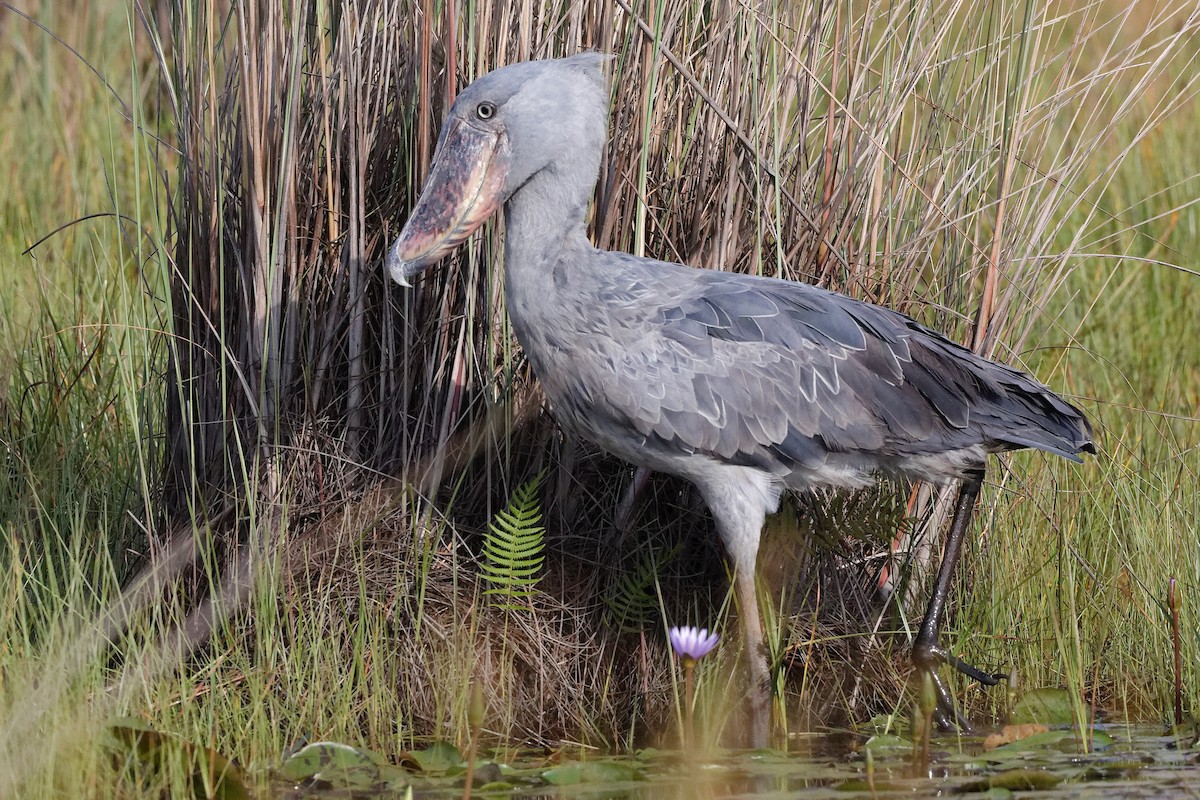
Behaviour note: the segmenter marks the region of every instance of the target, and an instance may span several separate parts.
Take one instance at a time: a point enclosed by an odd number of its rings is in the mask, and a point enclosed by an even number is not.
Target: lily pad
[[[427,773],[445,773],[453,769],[463,766],[464,760],[462,753],[456,746],[447,742],[437,741],[425,748],[404,753],[399,760],[403,766]]]
[[[1082,748],[1074,730],[1059,729],[1044,731],[1030,735],[997,747],[990,751],[984,758],[1000,757],[1010,753],[1021,753],[1051,750],[1059,752],[1077,752]]]
[[[573,762],[560,765],[544,771],[541,777],[548,783],[558,786],[598,783],[621,783],[640,779],[640,772],[629,764],[613,761]]]
[[[1014,706],[1011,716],[1011,723],[1018,724],[1040,723],[1048,726],[1061,725],[1069,725],[1075,722],[1075,699],[1071,693],[1066,690],[1057,688],[1040,688],[1024,693]]]
[[[862,748],[864,752],[869,752],[874,758],[887,758],[912,754],[914,745],[911,741],[891,734],[880,734],[869,738],[864,744]]]
[[[1122,754],[1117,756],[1096,761],[1088,765],[1081,776],[1083,781],[1095,781],[1126,780],[1138,777],[1144,768],[1155,765],[1155,759],[1148,754]]]
[[[389,764],[378,754],[337,742],[315,742],[304,746],[287,758],[278,772],[283,778],[296,783],[321,783],[332,788],[358,790],[368,789],[401,788],[407,785],[409,776],[404,769]]]
[[[958,788],[958,792],[971,793],[989,791],[996,789],[1011,791],[1036,791],[1052,789],[1062,781],[1062,777],[1048,771],[1039,769],[1015,769],[1008,770],[967,783]]]
[[[514,791],[518,788],[517,785],[504,781],[492,782],[476,787],[472,789],[473,795],[478,795],[484,797],[511,797]]]
[[[1044,725],[1037,723],[1023,723],[1023,724],[1004,725],[1001,731],[992,733],[985,737],[983,744],[984,750],[992,750],[1004,745],[1039,734],[1047,732],[1048,728]]]
[[[1028,754],[1047,753],[1067,754],[1073,756],[1089,751],[1103,750],[1115,744],[1112,736],[1101,730],[1092,730],[1089,734],[1089,739],[1085,741],[1075,729],[1058,729],[1039,732],[994,748],[980,757],[986,760],[996,762],[1011,761],[1015,757],[1021,757]]]

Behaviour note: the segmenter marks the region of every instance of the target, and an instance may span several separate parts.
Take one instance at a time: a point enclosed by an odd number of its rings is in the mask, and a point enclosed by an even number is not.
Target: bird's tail
[[[1006,392],[993,424],[988,426],[995,451],[1032,448],[1056,454],[1078,463],[1083,453],[1097,453],[1092,425],[1082,411],[1048,388],[1018,372],[1025,386],[1010,387],[1013,391]]]

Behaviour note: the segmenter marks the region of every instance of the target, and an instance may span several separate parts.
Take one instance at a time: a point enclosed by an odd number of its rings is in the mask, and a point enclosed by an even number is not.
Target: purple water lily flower
[[[711,652],[719,642],[719,635],[715,632],[710,634],[707,629],[700,629],[689,626],[673,627],[669,629],[669,636],[672,647],[678,656],[685,660],[698,661]]]
[[[685,689],[684,702],[686,717],[683,738],[684,746],[689,747],[694,740],[695,734],[694,720],[695,692],[694,674],[696,663],[711,652],[717,645],[720,636],[715,632],[710,634],[708,630],[689,626],[669,628],[669,638],[673,649],[680,660],[683,668]]]

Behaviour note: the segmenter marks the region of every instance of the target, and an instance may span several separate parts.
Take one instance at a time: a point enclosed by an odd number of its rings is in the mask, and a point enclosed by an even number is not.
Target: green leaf
[[[635,568],[618,572],[607,588],[603,597],[606,609],[603,619],[605,624],[622,632],[636,632],[644,629],[657,618],[658,598],[655,587],[659,571],[684,549],[682,544],[677,544],[669,550],[664,552],[644,547]]]
[[[529,608],[506,601],[527,599],[533,595],[544,561],[545,529],[540,525],[541,515],[537,492],[545,476],[544,470],[515,491],[507,508],[498,512],[491,522],[483,543],[483,559],[480,565],[479,576],[488,586],[482,594],[493,599],[493,607],[512,611]]]
[[[870,752],[875,757],[885,758],[911,754],[914,746],[911,741],[891,734],[880,734],[871,737],[865,742],[862,749],[866,752]]]
[[[597,783],[618,783],[638,780],[641,776],[639,771],[631,765],[614,761],[603,761],[599,762],[573,762],[560,765],[544,771],[541,776],[549,783],[558,786]]]
[[[1057,688],[1037,688],[1023,694],[1014,706],[1011,718],[1013,724],[1040,723],[1049,726],[1067,724],[1072,724],[1075,720],[1075,699],[1069,691]]]
[[[443,773],[463,765],[464,759],[460,749],[448,742],[436,741],[424,749],[409,751],[403,754],[400,760],[401,764],[428,773]]]
[[[957,790],[964,793],[981,792],[997,789],[1011,791],[1039,791],[1052,789],[1064,779],[1046,770],[1036,769],[1014,769],[1004,771],[964,785]]]
[[[1007,759],[1010,754],[1044,750],[1053,750],[1059,752],[1079,752],[1082,748],[1074,730],[1052,730],[1033,734],[996,748],[982,755],[983,759],[999,761]]]
[[[395,788],[401,788],[408,784],[409,774],[400,767],[390,765],[378,754],[341,743],[324,741],[307,744],[286,758],[279,770],[280,776],[295,783],[318,782],[329,784],[332,788],[353,790]]]

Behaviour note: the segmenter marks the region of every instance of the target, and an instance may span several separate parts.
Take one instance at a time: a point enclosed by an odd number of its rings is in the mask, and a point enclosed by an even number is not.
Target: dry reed
[[[284,544],[293,587],[340,593],[341,583],[316,577],[335,567],[348,542],[368,542],[375,569],[407,575],[368,578],[382,586],[425,584],[419,599],[397,598],[398,608],[436,636],[398,628],[393,653],[405,665],[414,726],[433,733],[453,715],[436,689],[447,674],[462,686],[497,653],[536,653],[538,657],[489,672],[493,697],[507,697],[504,731],[541,741],[577,734],[617,740],[637,702],[646,718],[661,721],[669,704],[662,669],[644,667],[643,644],[602,628],[602,595],[614,545],[608,519],[629,469],[558,435],[504,320],[495,231],[477,237],[411,293],[387,282],[379,263],[426,174],[440,119],[458,88],[496,65],[594,48],[613,53],[613,119],[591,226],[597,245],[711,268],[762,273],[815,283],[900,309],[989,355],[1012,361],[1044,341],[1070,347],[1072,334],[1040,318],[1085,247],[1099,246],[1112,219],[1093,192],[1119,166],[1088,163],[1114,125],[1133,111],[1103,77],[1122,70],[1139,92],[1159,87],[1198,24],[1182,7],[1141,17],[1131,8],[1108,20],[1103,3],[1069,11],[979,3],[782,3],[590,2],[561,5],[495,0],[438,6],[373,2],[213,5],[175,1],[149,21],[162,48],[162,86],[178,138],[164,507],[171,519],[232,519],[215,530],[227,569]],[[518,483],[546,465],[552,470],[544,503],[557,545],[539,612],[498,640],[468,576],[456,578],[486,520]],[[824,586],[823,617],[797,616],[783,651],[823,664],[811,634],[833,620],[850,628],[882,619],[870,580],[905,511],[886,490],[860,507],[858,544],[793,553],[797,567],[774,584],[790,611],[813,609]],[[662,479],[641,514],[650,550],[697,539],[707,524],[684,486]],[[721,589],[718,552],[707,544],[694,559],[677,561],[662,578],[667,611],[715,614]],[[851,710],[872,712],[895,696],[894,670],[872,668],[879,696]],[[838,503],[808,502],[798,507],[802,529]],[[464,654],[455,626],[475,632],[478,649]],[[447,557],[422,567],[415,541]],[[830,678],[809,676],[800,694],[843,677],[839,668]],[[846,688],[843,712],[864,696],[860,683]]]

